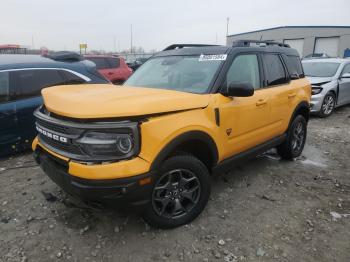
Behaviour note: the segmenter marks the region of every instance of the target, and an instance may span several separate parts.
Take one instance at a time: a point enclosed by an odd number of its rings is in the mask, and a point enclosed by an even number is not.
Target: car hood
[[[210,94],[201,95],[170,90],[148,88],[132,87],[124,87],[105,84],[84,85],[70,85],[50,87],[42,90],[43,97],[45,106],[49,111],[62,116],[87,119],[92,118],[108,118],[123,117],[147,115],[186,110],[198,108],[203,108],[208,106]]]
[[[327,83],[332,81],[334,79],[331,77],[307,77],[307,78],[311,83],[312,84],[319,85]]]

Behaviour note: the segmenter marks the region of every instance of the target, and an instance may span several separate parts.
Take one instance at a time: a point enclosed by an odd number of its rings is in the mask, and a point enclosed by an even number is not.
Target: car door
[[[110,78],[113,83],[123,82],[123,78],[125,81],[125,77],[123,76],[125,73],[121,67],[120,66],[120,59],[117,57],[109,57],[105,59],[107,60],[109,67],[109,74]]]
[[[30,146],[32,139],[36,136],[35,123],[35,119],[33,115],[34,111],[43,103],[41,95],[41,90],[46,87],[64,84],[65,81],[59,70],[55,69],[24,69],[11,72],[13,75],[17,104],[16,113],[18,121],[18,126],[21,131],[21,140],[24,146]]]
[[[96,64],[96,68],[100,74],[101,74],[107,79],[111,81],[113,80],[113,71],[111,71],[110,65],[105,57],[88,57],[88,59]]]
[[[350,65],[349,63],[343,68],[339,81],[339,88],[338,101],[338,105],[343,105],[349,103],[350,103]]]
[[[254,95],[250,97],[230,97],[220,104],[220,131],[224,139],[226,146],[224,146],[223,158],[239,153],[264,142],[269,138],[269,130],[270,100],[269,91],[262,88],[262,77],[263,77],[261,61],[257,53],[244,53],[235,57],[226,75],[226,79],[224,85],[226,88],[229,83],[236,82],[245,82],[251,84],[255,90]]]
[[[17,144],[19,140],[19,132],[16,114],[16,102],[14,99],[10,75],[8,71],[2,71],[0,74],[0,155],[11,153],[15,149]]]
[[[288,72],[280,54],[274,53],[264,53],[263,56],[264,69],[265,75],[264,88],[268,90],[270,95],[270,106],[271,104],[270,121],[269,125],[271,128],[270,134],[275,137],[284,133],[289,122],[289,116],[293,113],[291,112],[295,107],[297,97],[297,93],[299,86],[291,81],[290,80]]]

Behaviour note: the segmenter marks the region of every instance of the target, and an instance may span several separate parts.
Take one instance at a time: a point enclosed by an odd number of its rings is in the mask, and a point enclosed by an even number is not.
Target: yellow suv
[[[300,155],[305,144],[311,91],[311,86],[304,76],[297,51],[284,44],[272,42],[248,41],[237,41],[232,47],[197,45],[173,45],[153,56],[132,75],[123,86],[103,85],[76,85],[51,87],[43,90],[44,106],[35,112],[38,136],[32,144],[36,159],[48,176],[67,192],[86,200],[128,203],[135,207],[142,206],[143,217],[150,225],[163,228],[176,227],[190,222],[198,216],[206,205],[210,194],[210,174],[223,172],[243,160],[275,147],[283,159],[291,159]]]

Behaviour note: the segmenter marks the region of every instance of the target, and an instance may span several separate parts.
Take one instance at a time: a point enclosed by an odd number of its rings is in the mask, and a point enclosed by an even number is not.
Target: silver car
[[[317,114],[322,117],[327,117],[332,114],[333,110],[337,107],[350,103],[350,59],[328,58],[324,59],[305,60],[302,62],[304,71],[312,86],[311,113]]]

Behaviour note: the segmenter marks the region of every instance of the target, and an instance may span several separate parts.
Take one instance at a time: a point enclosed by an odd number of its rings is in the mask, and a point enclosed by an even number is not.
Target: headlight
[[[318,94],[322,92],[323,88],[322,88],[318,86],[312,86],[312,95],[314,95]]]
[[[86,133],[80,138],[75,141],[82,149],[86,153],[91,156],[124,156],[128,156],[133,151],[134,147],[134,140],[131,134],[127,134],[107,133],[91,131]]]

